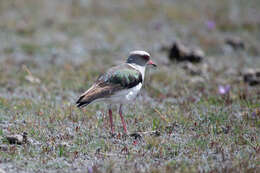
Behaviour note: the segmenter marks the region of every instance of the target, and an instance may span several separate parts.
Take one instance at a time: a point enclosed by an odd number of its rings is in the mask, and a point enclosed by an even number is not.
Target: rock
[[[141,139],[143,137],[138,133],[137,132],[135,133],[130,134],[130,136],[135,138],[136,139]]]
[[[244,49],[245,47],[245,45],[241,38],[237,37],[230,37],[225,39],[225,43],[229,45],[234,49],[236,50],[239,49]]]
[[[248,69],[244,71],[242,75],[243,75],[244,82],[249,84],[251,86],[259,85],[260,83],[260,69]]]
[[[168,55],[170,60],[172,61],[176,61],[181,62],[186,61],[194,63],[198,63],[202,61],[203,60],[205,56],[204,52],[200,49],[193,49],[189,48],[182,44],[178,42],[174,42],[170,50],[169,51],[169,55]]]
[[[140,132],[136,132],[129,135],[129,136],[134,138],[137,139],[142,139],[142,136],[147,135],[156,136],[160,136],[160,131],[154,130],[156,131],[152,131]]]
[[[9,143],[12,144],[16,144],[21,145],[23,142],[23,136],[21,135],[10,135],[12,136],[8,136],[6,137]]]
[[[7,141],[11,144],[15,144],[22,145],[23,143],[27,143],[27,133],[25,132],[24,131],[23,135],[19,135],[19,134],[14,135],[6,136]]]
[[[151,135],[156,136],[160,136],[161,135],[160,131],[157,130],[153,132],[152,131]]]

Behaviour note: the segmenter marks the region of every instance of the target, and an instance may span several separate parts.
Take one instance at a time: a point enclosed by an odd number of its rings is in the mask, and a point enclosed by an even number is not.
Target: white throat
[[[136,64],[130,63],[132,64],[128,63],[130,66],[137,70],[141,72],[142,75],[142,79],[144,82],[145,72],[146,67],[145,66],[141,66]]]

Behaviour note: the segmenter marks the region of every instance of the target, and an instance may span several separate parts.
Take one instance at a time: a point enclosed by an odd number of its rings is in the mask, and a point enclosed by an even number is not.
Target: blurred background
[[[223,42],[229,36],[239,36],[243,41],[247,43],[248,49],[247,55],[239,55],[250,61],[259,55],[259,38],[260,12],[259,10],[260,2],[256,0],[220,0],[218,1],[210,0],[206,2],[199,0],[189,0],[185,1],[177,0],[133,0],[135,1],[103,0],[98,1],[90,0],[47,0],[43,1],[37,0],[0,0],[0,38],[1,40],[0,51],[1,60],[8,58],[14,59],[19,61],[26,60],[30,60],[34,62],[46,63],[50,61],[57,63],[61,63],[68,60],[74,63],[78,63],[96,58],[101,59],[105,57],[109,59],[124,60],[130,51],[136,49],[141,49],[149,51],[157,61],[166,61],[164,55],[159,50],[163,44],[170,44],[175,40],[180,40],[186,43],[200,47],[209,55],[221,55],[231,52]]]

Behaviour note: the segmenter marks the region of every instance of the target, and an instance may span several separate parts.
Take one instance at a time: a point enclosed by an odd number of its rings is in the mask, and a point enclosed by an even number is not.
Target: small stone
[[[203,60],[205,56],[204,52],[200,49],[193,49],[189,48],[182,44],[178,42],[174,42],[170,50],[169,51],[169,59],[172,61],[176,61],[181,62],[186,61],[194,63],[198,63],[202,61]]]
[[[190,58],[189,58],[191,62],[200,62],[204,59],[205,55],[205,53],[200,49],[192,49],[190,54]]]
[[[260,78],[260,69],[259,69],[255,71],[255,74],[257,78]]]
[[[160,136],[160,131],[157,130],[153,132],[152,131],[151,135],[156,136]]]
[[[21,145],[23,141],[23,136],[21,135],[11,135],[13,136],[8,136],[6,137],[9,143],[12,144],[16,144]]]
[[[249,84],[251,86],[259,85],[260,83],[260,69],[248,69],[243,72],[243,76],[244,82]]]
[[[24,132],[23,135],[19,135],[19,134],[14,135],[6,136],[7,141],[11,144],[15,144],[22,145],[22,144],[27,142],[27,134],[28,133]]]
[[[234,49],[236,50],[239,49],[244,49],[245,47],[245,45],[241,38],[237,37],[230,37],[225,39],[225,43],[229,45]]]
[[[130,134],[130,136],[135,138],[136,139],[141,139],[143,137],[138,133],[137,132],[135,133]]]

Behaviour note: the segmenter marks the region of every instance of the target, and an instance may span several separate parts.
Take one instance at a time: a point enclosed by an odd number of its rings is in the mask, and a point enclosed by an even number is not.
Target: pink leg
[[[109,116],[111,128],[111,133],[114,134],[114,127],[113,122],[112,111],[110,107],[109,110]]]
[[[127,131],[126,125],[124,119],[124,117],[122,115],[122,104],[120,104],[119,112],[119,116],[120,115],[123,126],[125,134],[128,134]]]

